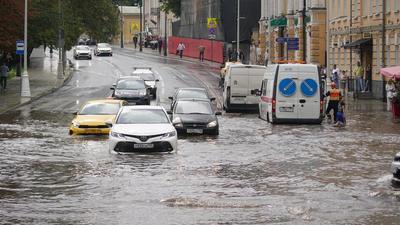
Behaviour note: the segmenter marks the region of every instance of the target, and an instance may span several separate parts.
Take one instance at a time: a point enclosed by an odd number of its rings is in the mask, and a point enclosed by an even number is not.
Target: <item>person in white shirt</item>
[[[185,49],[185,45],[181,42],[180,42],[177,47],[177,53],[179,53],[180,58],[182,58],[184,49]]]
[[[387,110],[390,111],[391,111],[392,105],[392,100],[396,93],[396,88],[393,80],[391,78],[387,83],[385,87],[386,91],[387,101]]]

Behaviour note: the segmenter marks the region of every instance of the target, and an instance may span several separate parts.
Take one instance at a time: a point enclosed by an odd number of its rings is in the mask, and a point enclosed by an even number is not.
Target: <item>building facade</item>
[[[381,99],[385,97],[384,81],[380,73],[381,68],[400,65],[399,49],[400,45],[400,13],[399,15],[400,4],[400,0],[328,0],[328,44],[328,71],[335,63],[339,69],[345,71],[348,76],[353,75],[352,72],[359,61],[364,69],[367,89],[368,93],[374,98]]]
[[[261,62],[266,60],[270,63],[284,61],[290,61],[310,63],[321,65],[326,65],[326,19],[327,13],[325,0],[261,0],[261,16],[259,22],[260,29],[259,42],[260,55],[262,58]]]

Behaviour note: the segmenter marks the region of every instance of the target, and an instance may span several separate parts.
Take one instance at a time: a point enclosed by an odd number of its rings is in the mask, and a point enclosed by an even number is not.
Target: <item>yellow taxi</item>
[[[119,110],[122,106],[127,105],[127,102],[123,100],[105,99],[107,100],[100,100],[88,101],[77,113],[73,113],[77,116],[72,120],[69,130],[69,135],[88,134],[108,134],[110,129],[105,122],[113,122]]]

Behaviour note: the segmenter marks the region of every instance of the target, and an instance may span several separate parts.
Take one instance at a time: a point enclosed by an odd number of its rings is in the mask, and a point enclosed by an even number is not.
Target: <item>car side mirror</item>
[[[172,115],[173,113],[170,109],[169,111],[168,109],[167,114]]]
[[[216,99],[217,98],[214,97],[210,98],[210,101],[215,101]]]
[[[215,113],[216,116],[221,116],[222,114],[222,112],[218,112],[220,111],[216,112]]]
[[[169,97],[168,98],[168,99],[173,100],[173,97],[171,96]]]
[[[159,79],[154,80],[157,82],[159,82]]]
[[[71,114],[75,115],[78,115],[78,112],[74,112]]]
[[[110,87],[110,90],[115,90],[115,87]]]
[[[110,129],[113,125],[111,121],[107,121],[105,122],[106,126],[108,126]]]

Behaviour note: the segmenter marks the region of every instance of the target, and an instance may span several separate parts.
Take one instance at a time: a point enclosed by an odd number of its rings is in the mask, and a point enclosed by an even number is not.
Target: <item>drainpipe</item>
[[[307,52],[306,45],[306,37],[307,39],[306,32],[306,0],[303,0],[303,8],[302,13],[303,19],[302,17],[303,21],[303,28],[302,26],[303,32],[303,61],[306,62],[306,50]]]
[[[386,0],[382,1],[382,67],[380,68],[384,68],[385,67],[385,63],[386,59],[385,59],[386,37]],[[383,100],[384,102],[386,98],[385,97],[386,93],[385,88],[385,82],[383,78],[382,80],[382,92]]]
[[[353,72],[353,50],[351,46],[350,49],[350,69],[349,74],[350,72],[350,77],[354,79],[352,79],[353,93],[353,98],[355,98],[356,94],[355,94],[357,89],[356,88],[355,79]],[[351,0],[350,3],[350,11],[349,28],[349,33],[348,31],[349,37],[349,43],[351,43],[353,42],[352,37],[352,30],[351,32],[352,26],[352,20],[353,12],[352,14],[353,6],[353,0]],[[347,86],[349,86],[349,84],[350,82],[348,82]],[[349,78],[348,80],[349,81]]]

